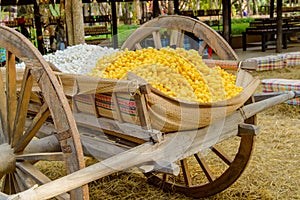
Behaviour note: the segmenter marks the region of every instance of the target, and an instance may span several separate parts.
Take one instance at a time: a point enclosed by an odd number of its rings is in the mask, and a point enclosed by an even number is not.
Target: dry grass
[[[300,106],[294,106],[283,104],[273,107],[258,114],[258,124],[260,128],[260,132],[256,139],[255,148],[250,162],[242,176],[230,187],[222,192],[206,199],[213,200],[213,199],[240,200],[261,199],[265,200],[282,199],[290,200],[291,199],[300,199],[300,123]],[[136,199],[142,199],[155,200],[159,199],[166,200],[192,200],[181,194],[164,192],[160,189],[147,183],[147,179],[140,173],[119,172],[90,183],[89,186],[91,199],[99,200]],[[287,78],[300,79],[300,68],[288,68],[279,70],[267,72],[254,72],[254,74],[262,78]],[[38,165],[42,171],[52,178],[57,178],[63,174],[62,163],[55,162],[47,163],[43,162]],[[230,149],[233,144],[231,141],[226,141],[222,146],[226,149]],[[97,161],[87,157],[86,163],[89,165]],[[261,91],[260,87],[257,92]]]

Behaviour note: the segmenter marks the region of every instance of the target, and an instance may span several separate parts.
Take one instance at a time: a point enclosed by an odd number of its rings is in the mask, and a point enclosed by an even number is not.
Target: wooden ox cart
[[[168,191],[181,192],[188,196],[197,197],[206,197],[222,191],[235,182],[244,170],[250,158],[255,136],[258,132],[256,125],[256,113],[300,95],[294,92],[263,95],[253,95],[259,81],[255,79],[245,70],[249,65],[241,63],[237,76],[237,83],[245,88],[241,95],[229,101],[202,105],[184,102],[162,96],[147,83],[131,77],[127,80],[118,81],[54,72],[35,47],[19,33],[7,27],[0,27],[0,46],[7,49],[7,66],[1,70],[0,81],[0,117],[1,121],[0,138],[0,178],[2,182],[0,199],[48,199],[54,197],[58,199],[89,199],[87,183],[118,171],[136,167],[144,173],[152,183]],[[205,60],[207,64],[222,64],[226,60],[234,60],[230,64],[237,66],[237,56],[227,43],[215,32],[204,24],[191,18],[176,16],[158,17],[145,24],[130,36],[121,48],[143,48],[143,40],[151,36],[155,48],[161,48],[160,33],[162,29],[177,30],[176,45],[183,46],[183,32],[190,32],[203,39],[203,43],[199,48],[199,53],[203,54],[205,47],[210,46],[221,60]],[[39,161],[64,161],[68,175],[53,181],[42,173],[34,164]],[[166,115],[158,115],[170,103],[179,115],[175,121],[179,126],[174,127],[168,117],[168,109],[164,110]],[[103,160],[98,163],[85,167],[84,156],[91,156]],[[24,71],[16,68],[16,57],[27,65]],[[229,149],[223,146],[228,140],[231,145]],[[154,104],[154,98],[161,98]]]

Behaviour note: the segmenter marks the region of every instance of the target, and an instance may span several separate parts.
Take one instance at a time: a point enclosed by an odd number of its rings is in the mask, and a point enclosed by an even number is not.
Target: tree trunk
[[[82,1],[80,0],[66,0],[65,3],[65,11],[66,17],[67,33],[68,45],[74,45],[81,44],[85,42],[84,35],[84,26],[82,8]]]
[[[259,13],[258,10],[258,4],[257,0],[253,0],[253,4],[254,10],[253,8],[254,12],[253,14],[257,15]]]

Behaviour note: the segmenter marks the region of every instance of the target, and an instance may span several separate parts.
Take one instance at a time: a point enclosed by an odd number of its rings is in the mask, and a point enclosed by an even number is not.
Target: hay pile
[[[299,189],[300,185],[300,106],[294,106],[283,104],[273,107],[258,114],[258,124],[260,128],[260,133],[256,138],[256,142],[253,154],[249,164],[242,176],[230,187],[224,191],[216,195],[205,199],[229,199],[233,200],[250,199],[288,199],[300,199],[300,193]],[[139,199],[188,200],[192,200],[183,195],[167,193],[147,183],[147,179],[141,173],[134,173],[118,172],[89,184],[91,199],[99,200],[126,199]],[[262,78],[283,78],[300,79],[300,67],[293,68],[286,68],[274,71],[258,72],[253,73]],[[63,163],[55,162],[48,163],[44,162],[39,162],[38,167],[52,178],[56,178],[63,175],[62,169]],[[222,146],[226,149],[230,149],[233,143],[228,140]],[[97,161],[87,157],[86,163],[89,165]],[[260,87],[257,92],[261,91]]]

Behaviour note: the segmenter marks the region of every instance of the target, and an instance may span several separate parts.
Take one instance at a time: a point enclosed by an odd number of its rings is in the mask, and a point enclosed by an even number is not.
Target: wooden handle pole
[[[244,113],[245,119],[249,118],[260,112],[278,104],[282,103],[290,99],[295,97],[295,92],[290,91],[285,93],[284,93],[281,95],[276,96],[268,99],[264,100],[245,106],[242,108],[240,108],[243,113]]]
[[[32,199],[30,200],[36,199],[41,200],[48,199],[70,190],[74,189],[105,176],[109,175],[115,172],[123,170],[145,162],[151,161],[153,157],[157,156],[155,151],[153,153],[153,147],[152,143],[146,143],[130,150],[109,158],[103,161],[85,168],[63,177],[35,188],[30,189],[10,197],[10,199],[16,200],[27,199],[25,200]]]

